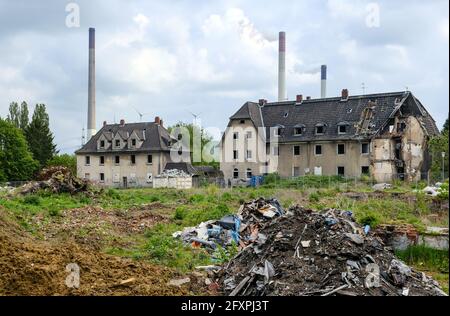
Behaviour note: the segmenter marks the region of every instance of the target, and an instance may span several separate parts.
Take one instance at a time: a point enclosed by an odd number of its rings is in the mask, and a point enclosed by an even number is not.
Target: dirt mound
[[[437,283],[423,274],[415,271],[396,259],[391,249],[385,246],[380,238],[374,236],[362,227],[355,223],[351,212],[331,210],[324,214],[320,214],[298,207],[293,207],[284,215],[268,221],[255,220],[259,227],[257,241],[251,244],[238,254],[219,274],[219,281],[225,294],[230,295],[256,296],[263,295],[342,295],[353,296],[442,295],[446,295],[440,289]]]
[[[7,219],[4,213],[0,209],[0,295],[186,295],[194,292],[198,294],[199,289],[193,289],[196,285],[195,278],[190,282],[180,286],[169,285],[170,280],[184,277],[171,270],[143,262],[138,262],[127,259],[111,256],[88,249],[73,242],[59,243],[55,244],[35,239],[29,236],[16,225]],[[66,285],[66,280],[70,273],[65,269],[71,262],[79,266],[80,276],[79,288],[71,288]]]

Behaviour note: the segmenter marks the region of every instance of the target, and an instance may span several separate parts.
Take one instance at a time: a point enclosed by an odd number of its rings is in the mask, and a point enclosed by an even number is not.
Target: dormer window
[[[115,140],[115,147],[120,147],[120,140]]]
[[[279,137],[281,136],[282,131],[285,127],[281,125],[277,125],[274,129],[274,136]]]
[[[347,122],[342,122],[338,124],[338,134],[347,134],[348,132],[348,128],[350,124]]]
[[[306,128],[305,127],[303,124],[299,124],[295,126],[294,127],[294,136],[302,136]]]
[[[132,139],[131,142],[132,147],[136,147],[136,139]]]
[[[100,148],[103,148],[101,149],[105,148],[105,142],[106,141],[102,140],[100,142]]]
[[[323,135],[325,132],[325,126],[326,128],[325,124],[317,124],[315,127],[315,134],[318,135]]]

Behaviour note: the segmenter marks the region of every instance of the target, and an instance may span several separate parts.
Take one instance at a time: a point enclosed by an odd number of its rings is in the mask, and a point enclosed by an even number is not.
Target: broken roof
[[[279,142],[292,142],[318,140],[366,139],[377,135],[395,113],[404,107],[415,110],[412,114],[420,119],[428,135],[435,135],[439,132],[433,119],[418,100],[409,92],[393,92],[349,97],[348,100],[343,100],[339,97],[304,100],[300,103],[293,101],[267,103],[262,106],[253,102],[246,102],[229,120],[235,120],[250,119],[256,127],[265,127],[268,136],[271,127],[284,126],[279,137]],[[294,128],[299,126],[305,126],[302,136],[295,135]],[[345,133],[339,133],[338,126],[345,122],[348,127]],[[320,135],[316,135],[316,127],[321,123],[324,127],[324,131]]]
[[[104,125],[101,130],[88,141],[82,148],[75,152],[77,154],[113,152],[145,152],[166,151],[170,151],[170,144],[173,140],[167,130],[163,127],[153,122],[143,122],[139,123],[130,123],[122,125],[118,124],[112,124]],[[140,140],[144,140],[141,147],[132,149],[124,148],[120,150],[116,150],[111,148],[99,150],[97,148],[97,140],[103,135],[105,135],[106,139],[111,140],[117,133],[125,140],[132,136],[135,131]]]

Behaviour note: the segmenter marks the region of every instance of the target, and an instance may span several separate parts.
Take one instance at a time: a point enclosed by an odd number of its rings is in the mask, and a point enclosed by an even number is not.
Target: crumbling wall
[[[372,175],[377,182],[388,182],[392,181],[393,176],[395,173],[395,163],[394,146],[392,138],[379,138],[372,141],[373,147],[371,160],[372,168]]]
[[[407,181],[415,181],[421,179],[421,174],[422,164],[424,163],[425,153],[424,153],[427,146],[427,138],[420,122],[416,117],[411,116],[405,119],[406,124],[406,128],[403,133],[402,138],[402,159],[405,163],[405,172],[407,176]]]

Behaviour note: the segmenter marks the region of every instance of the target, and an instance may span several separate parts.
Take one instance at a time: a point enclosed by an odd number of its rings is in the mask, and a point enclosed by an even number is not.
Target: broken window
[[[281,129],[282,128],[279,127],[275,128],[274,133],[275,136],[280,136],[281,134]]]
[[[252,169],[248,168],[246,171],[246,175],[247,179],[251,179],[252,177]]]
[[[105,142],[106,141],[102,140],[100,142],[100,148],[105,148]]]
[[[338,144],[337,147],[337,151],[338,155],[344,155],[345,153],[345,144]]]
[[[367,143],[362,143],[361,146],[361,153],[364,154],[369,154],[369,144]]]
[[[361,169],[361,174],[364,175],[369,175],[370,171],[369,166],[362,166]]]
[[[397,133],[402,133],[406,128],[406,123],[402,122],[398,123],[397,124]]]
[[[337,167],[337,172],[338,176],[345,176],[345,167],[339,166],[341,167]]]
[[[234,179],[238,179],[239,177],[239,172],[237,168],[234,168],[233,173],[233,177]]]
[[[294,156],[300,156],[300,147],[301,146],[297,145],[293,147],[293,152]]]
[[[120,140],[115,140],[115,147],[120,147]]]
[[[240,124],[245,124],[246,121],[244,120],[240,120]]]
[[[88,165],[86,166],[90,165],[90,156],[86,156],[85,159],[85,165]]]
[[[100,182],[104,182],[105,180],[105,174],[104,173],[100,173]]]
[[[131,163],[132,164],[134,165],[136,162],[136,156],[135,155],[131,155],[130,157]]]
[[[235,150],[233,152],[233,159],[236,160],[238,159],[238,152],[239,151]]]
[[[105,157],[104,156],[100,156],[99,161],[100,165],[104,165],[105,161]]]
[[[239,136],[239,133],[238,132],[234,132],[233,134],[233,138],[234,140],[238,140]]]
[[[316,126],[316,135],[319,135],[324,134],[324,126],[322,125],[318,125],[320,126]]]
[[[115,163],[116,165],[120,164],[120,156],[115,156]]]
[[[152,155],[147,155],[147,164],[152,164]]]
[[[322,146],[320,145],[315,145],[315,155],[322,155]]]
[[[341,125],[337,128],[339,128],[339,134],[346,134],[347,132],[347,125]]]
[[[132,147],[135,147],[136,145],[136,139],[132,139],[131,142]]]
[[[303,127],[295,127],[294,130],[294,135],[296,136],[300,136],[302,135],[305,128]]]

